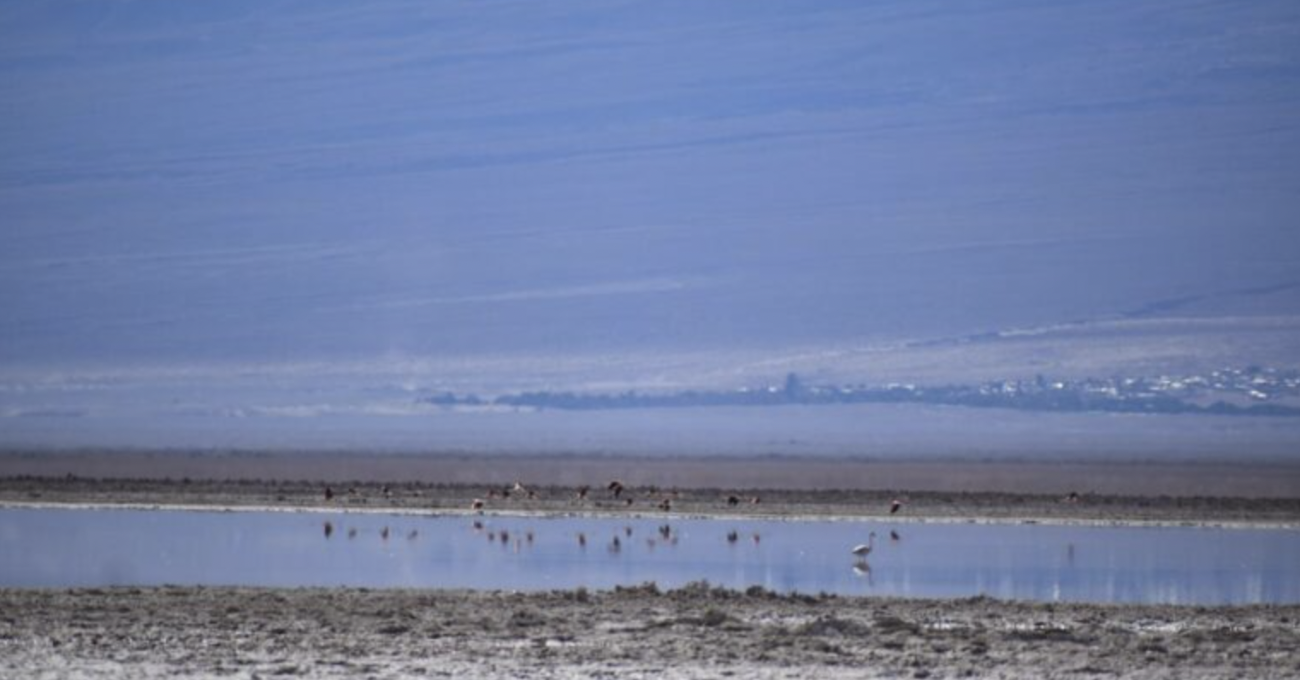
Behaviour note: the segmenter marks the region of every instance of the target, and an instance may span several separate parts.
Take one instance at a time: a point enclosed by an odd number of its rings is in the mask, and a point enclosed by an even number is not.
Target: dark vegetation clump
[[[720,628],[726,630],[746,630],[746,625],[722,609],[715,607],[707,607],[697,615],[688,615],[680,616],[675,619],[662,622],[660,626],[683,625],[711,628]]]
[[[647,582],[634,586],[615,586],[615,593],[620,595],[643,596],[649,596],[656,597],[662,594],[656,582],[652,581]]]
[[[742,596],[739,592],[719,586],[712,586],[706,579],[689,583],[669,593],[670,597],[679,601],[710,600],[731,600]]]
[[[559,591],[560,597],[565,600],[581,603],[588,603],[590,600],[590,594],[587,588],[580,586],[571,590]]]
[[[710,607],[705,610],[698,620],[700,625],[708,627],[717,627],[727,623],[734,619],[725,612],[716,608]]]
[[[528,609],[521,609],[513,612],[509,620],[509,626],[517,628],[525,628],[543,626],[548,621],[536,612]]]
[[[797,627],[794,631],[797,635],[814,636],[866,636],[869,632],[869,628],[862,623],[853,620],[840,618],[835,616],[821,616],[814,620]]]
[[[876,629],[885,632],[896,632],[919,633],[921,629],[917,624],[889,614],[882,614],[875,617],[873,624]]]

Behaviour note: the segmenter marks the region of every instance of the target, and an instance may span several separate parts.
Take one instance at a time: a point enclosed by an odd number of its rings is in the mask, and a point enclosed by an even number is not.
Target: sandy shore
[[[126,588],[71,590],[0,590],[0,677],[310,677],[651,678],[943,678],[947,677],[1290,678],[1300,674],[1300,606],[1212,608],[1026,604],[980,599],[941,601],[772,595],[758,588],[741,594],[696,586],[663,593],[649,586],[595,594],[578,591],[526,594],[490,592],[323,589]]]

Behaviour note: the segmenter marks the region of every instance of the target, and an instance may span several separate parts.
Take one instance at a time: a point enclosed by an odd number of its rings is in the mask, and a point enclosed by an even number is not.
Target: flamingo
[[[869,534],[869,539],[867,544],[861,544],[854,547],[850,552],[854,555],[864,559],[871,553],[874,547],[874,539],[876,535],[874,531]]]

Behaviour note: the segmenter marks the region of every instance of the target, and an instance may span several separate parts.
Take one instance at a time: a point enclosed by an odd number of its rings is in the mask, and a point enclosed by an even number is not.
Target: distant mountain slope
[[[298,361],[345,357],[715,351],[905,341],[1136,315],[1278,316],[1298,314],[1300,175],[1300,7],[1291,2],[1099,1],[1072,6],[1026,2],[955,6],[944,2],[621,2],[431,4],[382,0],[378,2],[40,3],[11,8],[0,19],[0,231],[0,362],[7,365],[211,361]]]

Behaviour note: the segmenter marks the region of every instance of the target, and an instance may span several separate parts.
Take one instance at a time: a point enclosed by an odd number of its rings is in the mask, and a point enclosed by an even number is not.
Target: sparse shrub
[[[635,586],[615,586],[615,592],[619,594],[632,595],[659,596],[661,592],[655,581],[648,581]]]
[[[857,621],[831,616],[821,616],[815,620],[797,627],[795,631],[798,635],[815,636],[825,636],[829,635],[844,636],[862,636],[868,633],[867,627]]]
[[[513,627],[534,627],[544,625],[546,620],[534,611],[521,609],[512,613],[508,624]]]
[[[916,633],[920,631],[919,626],[894,615],[884,614],[877,616],[874,620],[874,624],[876,628],[886,632],[900,632]]]
[[[710,607],[704,611],[698,621],[700,625],[711,627],[716,627],[724,624],[732,619],[727,613],[716,608]]]

